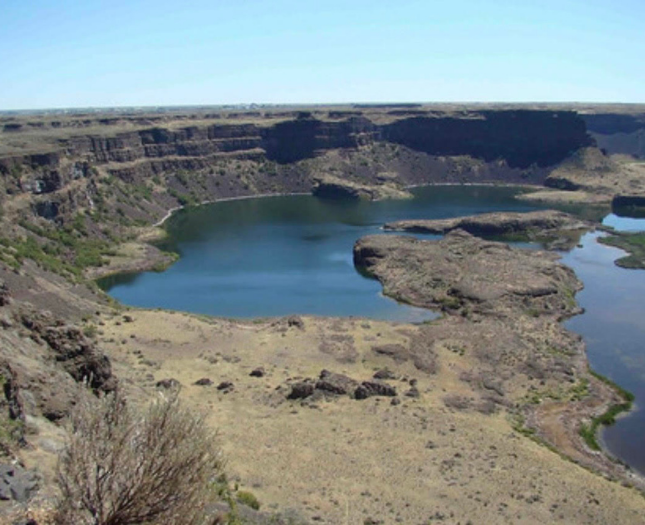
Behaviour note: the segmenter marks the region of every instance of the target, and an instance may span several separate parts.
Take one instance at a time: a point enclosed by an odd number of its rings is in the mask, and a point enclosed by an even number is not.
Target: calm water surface
[[[624,255],[621,250],[596,243],[599,234],[591,233],[582,238],[582,246],[563,256],[563,262],[573,268],[586,287],[576,297],[579,304],[585,308],[585,313],[568,320],[564,326],[582,335],[586,343],[588,356],[591,368],[608,377],[636,395],[636,409],[626,416],[619,419],[616,425],[606,428],[602,433],[603,440],[609,451],[635,469],[645,474],[645,450],[643,439],[645,435],[645,413],[642,409],[645,399],[645,271],[624,269],[615,265],[614,260]],[[645,230],[645,220],[617,220],[612,218],[605,221],[618,229],[635,230]]]
[[[309,196],[292,196],[228,201],[181,212],[172,217],[168,225],[170,239],[167,247],[181,254],[181,259],[164,273],[149,272],[109,278],[101,282],[112,296],[126,304],[143,307],[160,307],[227,317],[279,316],[297,313],[331,316],[358,316],[403,321],[421,321],[437,315],[429,311],[400,304],[383,296],[378,282],[360,275],[353,266],[352,248],[356,240],[365,235],[379,233],[382,223],[393,220],[419,218],[442,218],[503,210],[527,211],[536,207],[513,199],[518,189],[485,187],[450,187],[416,188],[416,198],[411,200],[372,202],[325,201]]]
[[[125,304],[153,308],[159,307],[227,317],[281,316],[294,313],[333,316],[358,316],[401,321],[421,321],[436,316],[433,312],[400,304],[382,296],[380,283],[359,275],[352,264],[353,243],[362,236],[381,232],[380,227],[386,221],[420,218],[443,218],[495,211],[528,211],[538,206],[513,199],[518,189],[486,187],[431,187],[415,189],[415,199],[405,201],[361,202],[322,201],[308,196],[277,197],[223,202],[175,214],[168,223],[169,239],[167,247],[178,252],[182,258],[164,273],[144,273],[112,277],[101,282],[112,296]],[[620,269],[612,262],[623,252],[596,243],[597,234],[588,234],[583,238],[581,246],[564,255],[563,262],[572,267],[586,286],[576,297],[587,312],[568,321],[565,326],[585,337],[591,367],[636,394],[637,407],[644,404],[645,396],[645,271]],[[645,411],[636,410],[603,433],[604,442],[610,451],[636,469],[645,472]],[[620,230],[645,230],[645,220],[629,219],[608,215],[603,222]]]

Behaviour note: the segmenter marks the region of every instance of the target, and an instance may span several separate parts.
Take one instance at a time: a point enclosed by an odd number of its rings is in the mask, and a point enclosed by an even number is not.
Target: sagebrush
[[[91,395],[80,401],[73,417],[69,443],[59,461],[57,481],[61,491],[56,518],[58,524],[126,525],[143,523],[195,525],[203,523],[205,506],[216,498],[211,487],[213,480],[223,471],[223,463],[216,434],[208,428],[202,417],[183,407],[176,395],[160,398],[144,409],[135,409],[117,392],[98,399]]]

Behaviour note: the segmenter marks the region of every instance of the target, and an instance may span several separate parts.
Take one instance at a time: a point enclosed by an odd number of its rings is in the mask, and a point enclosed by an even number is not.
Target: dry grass
[[[135,322],[123,323],[121,316],[105,320],[104,336],[120,377],[130,377],[136,386],[154,392],[156,380],[173,377],[183,385],[181,395],[187,404],[208,412],[209,421],[220,429],[229,478],[256,493],[264,508],[295,508],[311,519],[318,515],[324,523],[362,524],[368,516],[387,523],[424,523],[433,515],[444,515],[447,523],[552,523],[635,523],[645,510],[644,500],[637,492],[608,481],[572,463],[515,431],[503,410],[491,415],[448,407],[443,399],[450,394],[474,398],[481,394],[461,379],[462,373],[479,365],[470,348],[455,352],[456,340],[439,340],[435,346],[439,370],[435,375],[419,372],[410,361],[400,362],[374,352],[372,346],[397,345],[407,347],[422,327],[356,319],[303,318],[303,329],[273,320],[239,323],[168,312],[130,311]],[[315,376],[324,368],[362,380],[370,378],[375,370],[388,366],[399,379],[389,381],[402,394],[410,386],[403,378],[418,379],[419,400],[401,396],[402,404],[393,407],[388,399],[353,400],[345,397],[308,404],[286,400],[288,379]],[[222,381],[234,382],[234,389],[226,394],[215,387]],[[261,365],[267,370],[264,378],[250,377],[250,371]],[[212,386],[197,386],[192,383],[205,376],[214,381]]]

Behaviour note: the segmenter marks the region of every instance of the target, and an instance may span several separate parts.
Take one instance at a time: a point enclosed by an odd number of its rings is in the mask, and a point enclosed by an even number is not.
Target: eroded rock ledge
[[[507,237],[512,239],[542,242],[549,248],[571,247],[577,243],[581,234],[594,228],[592,224],[577,217],[562,212],[551,210],[542,210],[532,212],[522,213],[506,212],[488,213],[474,216],[437,220],[406,220],[384,224],[384,230],[434,234],[444,234],[459,229],[480,237]]]
[[[394,182],[370,185],[342,179],[337,177],[329,176],[324,176],[316,180],[312,193],[315,196],[328,199],[338,199],[367,200],[371,201],[387,199],[405,199],[413,197],[408,191],[401,188]]]

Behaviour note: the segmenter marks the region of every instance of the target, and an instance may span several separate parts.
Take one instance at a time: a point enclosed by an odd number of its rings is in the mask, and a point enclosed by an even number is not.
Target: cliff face
[[[636,157],[645,158],[645,114],[631,114],[597,113],[582,116],[590,133],[596,141],[599,147],[611,154],[616,154],[620,153],[632,155]]]
[[[313,157],[329,149],[354,148],[362,144],[386,141],[431,155],[442,156],[467,155],[487,161],[504,159],[509,166],[523,168],[531,165],[548,166],[561,162],[570,152],[592,144],[594,140],[587,134],[584,121],[574,112],[555,111],[508,110],[467,112],[460,116],[428,114],[403,117],[388,123],[376,123],[364,116],[353,115],[337,120],[325,120],[303,114],[268,125],[264,122],[241,124],[224,123],[169,129],[159,127],[116,133],[112,136],[81,134],[60,141],[61,151],[51,154],[32,154],[22,162],[35,166],[55,166],[60,155],[80,157],[97,164],[130,162],[171,157],[206,157],[227,154],[258,154],[282,164],[291,163]],[[11,164],[11,159],[0,159],[0,170]]]
[[[500,182],[541,184],[546,176],[546,168],[557,165],[570,154],[594,143],[579,115],[571,111],[514,109],[449,111],[373,109],[357,111],[332,111],[328,110],[208,115],[176,115],[165,119],[158,116],[106,118],[66,117],[60,121],[30,120],[3,122],[0,149],[0,179],[7,194],[29,193],[35,196],[30,208],[38,215],[51,219],[74,211],[77,202],[92,211],[97,205],[103,215],[119,214],[141,222],[156,218],[174,204],[261,193],[310,192],[319,176],[332,175],[358,183],[379,184],[382,179],[401,185],[440,182]],[[114,178],[125,186],[114,186]]]
[[[387,140],[433,155],[468,155],[488,161],[503,159],[512,167],[525,168],[533,164],[543,167],[553,165],[563,160],[573,151],[593,144],[592,138],[587,134],[584,122],[576,113],[560,111],[521,111],[485,111],[462,118],[437,118],[417,117],[398,121],[386,127],[384,135]]]
[[[219,153],[253,149],[260,146],[260,137],[256,126],[232,125],[223,126],[191,127],[175,130],[156,128],[117,134],[113,137],[81,136],[72,138],[69,142],[68,150],[72,155],[87,156],[97,163],[121,163],[130,162],[146,158],[153,159],[173,156],[188,157],[193,156],[202,157]]]

